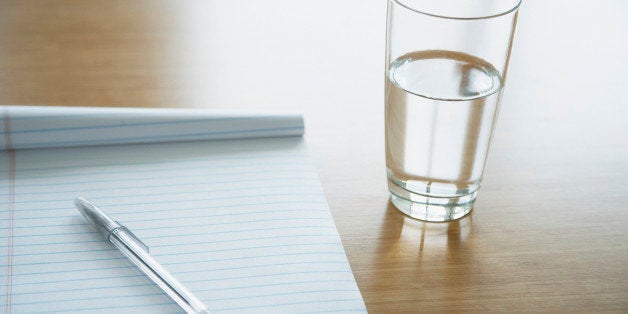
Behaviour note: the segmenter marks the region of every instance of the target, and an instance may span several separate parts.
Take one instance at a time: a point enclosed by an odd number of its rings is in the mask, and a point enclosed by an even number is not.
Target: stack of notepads
[[[204,302],[213,313],[282,313],[365,312],[364,304],[356,284],[303,139],[303,124],[300,115],[279,115],[164,109],[124,109],[21,107],[4,106],[0,123],[0,313],[181,313],[179,307],[86,222],[73,205],[74,198],[83,195],[130,229],[149,246],[151,254]]]

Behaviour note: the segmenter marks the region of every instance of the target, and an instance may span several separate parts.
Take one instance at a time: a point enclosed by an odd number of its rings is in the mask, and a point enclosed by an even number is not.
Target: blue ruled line
[[[167,263],[166,266],[186,264],[201,264],[239,260],[248,259],[268,258],[307,255],[315,255],[320,256],[325,255],[329,256],[340,255],[344,256],[345,255],[338,252],[302,252],[298,253],[287,253],[244,257],[242,256],[229,258],[206,260]],[[86,260],[79,260],[55,262],[48,262],[21,264],[17,264],[14,266],[21,266],[36,265],[52,263],[64,263],[87,262],[96,262],[106,260],[117,260],[126,263],[126,259],[121,256],[114,258],[102,258]],[[33,285],[55,283],[74,281],[84,281],[86,278],[76,278],[74,279],[55,280],[20,283],[14,283],[13,286],[24,285]],[[92,277],[91,280],[96,280],[116,278],[121,278],[117,275],[115,276]],[[175,274],[181,274],[203,272],[202,269],[198,271],[183,271],[172,273]],[[343,271],[338,270],[330,271],[326,270],[323,272],[333,272],[352,273],[349,269]],[[131,275],[126,275],[123,277],[144,277],[145,275],[141,273],[137,274]],[[203,281],[207,281],[226,280],[223,278],[221,279],[203,279]],[[258,277],[267,276],[268,274],[254,275],[253,277]],[[272,265],[279,267],[283,265],[283,263],[276,263]],[[99,268],[91,270],[104,269],[108,269],[109,268]],[[240,277],[234,277],[226,279],[236,279]],[[0,287],[5,286],[6,288],[6,284],[0,284]],[[290,266],[296,263],[288,263]],[[119,267],[111,267],[110,269],[114,269]],[[318,262],[308,262],[315,264]],[[244,276],[248,278],[252,276]],[[136,269],[135,266],[131,267]]]
[[[266,158],[259,157],[252,160],[260,163],[247,162],[246,166],[241,164],[235,165],[224,165],[202,166],[191,163],[188,165],[164,169],[162,168],[138,169],[126,165],[118,170],[105,170],[101,169],[92,171],[87,170],[90,168],[99,166],[91,164],[82,165],[73,167],[74,170],[81,169],[79,173],[62,172],[49,175],[43,175],[39,173],[35,176],[31,176],[22,172],[20,168],[16,170],[26,178],[30,180],[61,179],[65,178],[89,176],[124,175],[126,179],[129,175],[136,175],[145,173],[152,174],[159,171],[160,176],[144,177],[136,177],[136,178],[149,180],[163,178],[165,171],[177,173],[183,170],[192,170],[207,175],[228,175],[233,173],[238,174],[245,174],[266,173],[270,170],[278,171],[288,169],[295,171],[307,170],[308,175],[313,173],[313,168],[306,163],[289,161],[277,162],[268,162]],[[234,172],[234,169],[240,169],[243,168],[253,168],[248,173],[243,170]],[[270,169],[256,169],[260,167],[268,167],[270,166],[275,167]],[[121,178],[114,178],[112,179],[100,179],[103,180],[118,180]],[[97,182],[99,181],[80,181],[78,182]],[[48,184],[60,184],[63,182],[56,182]],[[31,185],[20,185],[20,187],[28,187]],[[216,171],[217,167],[221,171]],[[232,169],[225,171],[223,169]],[[290,167],[297,167],[296,169]]]
[[[75,141],[60,141],[52,142],[48,141],[44,142],[27,143],[20,145],[14,143],[14,148],[27,148],[48,147],[69,146],[76,146],[87,145],[91,146],[100,145],[126,143],[132,143],[154,141],[173,141],[196,140],[221,139],[228,139],[228,137],[214,138],[210,136],[223,135],[221,136],[240,135],[247,134],[255,137],[274,136],[300,136],[300,133],[278,133],[285,131],[302,131],[302,126],[296,127],[270,128],[264,128],[244,130],[232,131],[201,132],[171,135],[152,136],[132,137],[105,139],[98,140],[94,139]]]
[[[153,176],[155,177],[133,178],[121,178],[93,180],[69,180],[72,182],[66,182],[66,181],[50,183],[51,182],[43,183],[28,183],[20,184],[20,188],[37,187],[62,186],[66,185],[75,186],[78,184],[111,183],[130,182],[142,182],[150,180],[164,180],[164,176]],[[193,178],[201,178],[206,177],[209,175],[223,175],[229,173],[200,173],[196,175],[178,175],[169,176],[168,179]],[[271,173],[288,173],[293,174],[297,169],[289,169],[283,170],[274,169],[270,170],[265,170],[257,172],[258,174]],[[255,172],[243,171],[238,173],[233,173],[233,175],[248,175]],[[316,172],[313,170],[307,169],[307,171],[301,171],[305,174],[312,175]],[[270,177],[264,178],[271,181],[276,178]],[[67,177],[74,177],[74,175],[67,175]],[[281,177],[277,177],[276,180],[281,180]],[[64,175],[60,175],[59,178],[64,177]],[[192,170],[196,168],[191,168],[188,170]],[[242,180],[242,178],[238,178],[236,179]]]
[[[170,305],[175,306],[180,309],[178,305],[174,301],[170,300],[169,302],[148,304],[130,305],[110,305],[103,307],[92,307],[75,309],[61,310],[51,310],[47,309],[45,313],[75,313],[79,311],[82,312],[88,311],[103,310],[113,309],[134,308],[132,309],[151,307],[158,307]],[[171,314],[181,314],[180,310]],[[29,304],[24,304],[27,305]]]
[[[275,205],[300,204],[304,207],[307,205],[319,206],[326,205],[326,203],[320,202],[311,202],[305,203],[301,200],[297,200],[293,201],[272,202],[256,203],[246,203],[223,205],[206,206],[198,207],[177,208],[176,212],[196,211],[203,210],[205,211],[213,209],[238,208],[251,206],[260,207],[258,206]],[[167,208],[165,209],[153,209],[141,211],[134,210],[133,212],[123,211],[109,211],[111,216],[116,216],[117,219],[121,216],[154,213],[165,212],[173,212],[172,208]],[[25,217],[18,218],[21,220],[37,220],[64,219],[78,217],[80,216],[77,213],[66,215],[43,216]],[[206,214],[205,217],[218,217],[231,215],[232,213],[227,214],[214,214],[212,215]],[[137,222],[138,220],[129,219],[119,220],[122,222]],[[298,210],[309,211],[319,211],[319,209],[306,209],[302,208]],[[269,210],[267,211],[260,211],[260,213],[269,213],[273,211]],[[0,218],[0,221],[4,220],[8,220],[11,218]],[[326,207],[321,210],[327,211]],[[257,212],[247,212],[253,214]],[[246,212],[237,212],[240,213],[248,213]]]
[[[177,235],[170,235],[148,236],[143,236],[142,239],[152,239],[165,238],[185,236],[204,235],[222,234],[226,233],[241,232],[261,231],[285,229],[292,227],[286,226],[285,227],[271,228],[266,228],[234,230],[229,230],[209,233],[205,232],[199,233],[188,233]],[[81,234],[99,234],[95,231],[87,231],[83,232],[74,232],[51,234],[31,235],[19,236],[16,237],[22,237],[45,236],[49,235],[52,236],[68,235]],[[297,228],[333,228],[333,225],[324,226],[315,226],[309,225],[307,226],[300,226]]]
[[[114,119],[125,118],[129,118],[130,113],[132,115],[150,113],[155,112],[152,110],[163,110],[159,109],[133,108],[132,112],[127,111],[123,112],[117,111],[119,109],[114,109],[110,112],[102,111],[76,112],[66,113],[58,115],[50,114],[24,115],[24,113],[16,115],[14,111],[9,111],[11,117],[11,121],[38,120],[47,120],[51,119],[60,120],[73,120],[86,118],[91,119],[105,115],[105,117]],[[285,114],[267,114],[263,113],[259,115],[255,113],[254,115],[246,115],[251,113],[243,111],[241,112],[229,112],[222,116],[205,116],[201,119],[213,120],[234,119],[254,118],[259,119],[282,119],[294,117],[301,119],[299,113]],[[209,111],[205,112],[185,109],[176,109],[171,113],[180,114],[200,114],[209,115],[222,113]],[[159,119],[173,119],[169,116],[151,115],[142,117],[142,118]],[[174,116],[181,119],[190,120],[187,116]],[[68,108],[75,111],[77,108]]]
[[[24,184],[20,184],[20,188],[31,187],[39,187],[46,188],[50,187],[69,186],[87,184],[111,183],[117,185],[121,183],[142,182],[153,180],[163,181],[163,177],[151,177],[149,178],[132,178],[118,179],[82,180],[70,180],[73,182],[61,182]],[[315,178],[301,177],[295,178],[291,176],[273,176],[271,180],[267,178],[261,179],[244,179],[241,177],[234,179],[219,181],[207,181],[191,182],[187,184],[181,184],[181,186],[190,185],[208,185],[228,183],[249,182],[257,182],[255,181],[266,182],[275,180],[279,181],[290,180],[306,180],[314,182]],[[316,171],[307,171],[300,169],[289,168],[284,170],[270,170],[256,171],[251,174],[260,174],[271,173],[276,174],[294,174],[295,170],[306,175],[314,175]],[[203,175],[196,176],[191,176],[188,178],[201,178],[214,175],[224,175],[229,173],[203,173]],[[230,173],[235,176],[245,176],[247,172],[236,172]],[[144,187],[130,186],[126,186],[125,189],[141,189]],[[16,196],[31,195],[36,195],[36,192],[32,194],[28,193],[17,193]],[[183,176],[173,176],[172,179],[177,179],[184,178]],[[95,188],[91,190],[97,191],[103,190],[103,188]],[[110,190],[115,190],[119,188],[109,186]],[[70,191],[60,191],[60,193],[66,193]],[[173,182],[173,187],[178,185]],[[158,186],[153,187],[162,187],[168,185]],[[74,191],[81,191],[83,190],[77,189]],[[7,193],[2,195],[8,195]]]
[[[276,307],[290,305],[298,305],[309,304],[322,303],[345,302],[357,302],[362,303],[362,299],[353,298],[355,299],[338,299],[324,300],[306,301],[286,303],[276,303],[269,305],[256,305],[241,307],[237,307],[215,308],[211,309],[215,311],[238,310],[258,308],[263,308]]]
[[[276,155],[271,154],[262,156],[239,156],[223,157],[207,156],[201,159],[186,159],[185,163],[194,165],[190,166],[186,165],[182,166],[170,166],[168,170],[210,169],[215,168],[217,162],[226,161],[233,161],[258,160],[263,161],[275,159],[279,159],[278,165],[291,164],[285,159],[295,159],[297,165],[303,165],[310,166],[307,162],[299,161],[307,156],[305,155],[282,155],[278,154]],[[125,167],[134,168],[133,173],[143,173],[147,172],[151,173],[162,169],[135,169],[134,166],[141,166],[150,165],[163,166],[163,162],[157,162],[143,161],[143,162],[123,164],[117,163],[102,164],[98,163],[83,164],[78,166],[75,164],[67,166],[55,166],[19,169],[19,173],[40,172],[50,170],[56,170],[77,169],[77,167],[97,167],[104,168],[115,167],[113,168]],[[108,172],[99,170],[92,172],[96,174],[126,174],[127,172],[120,171]],[[87,173],[92,174],[81,169],[81,175]],[[8,173],[8,170],[0,170],[0,173]],[[267,164],[274,165],[276,164],[264,162]],[[48,177],[56,177],[56,175],[52,175]],[[208,162],[213,162],[208,166]]]
[[[210,271],[228,271],[267,267],[272,266],[276,267],[293,265],[322,264],[341,264],[346,265],[346,260],[330,261],[324,261],[316,260],[318,261],[304,262],[283,263],[279,264],[275,263],[269,264],[258,264],[246,266],[219,268],[211,268]],[[37,272],[15,273],[12,274],[13,277],[20,276],[45,275],[67,273],[83,272],[87,271],[121,269],[137,269],[136,265],[126,265],[124,266],[102,267],[88,268],[84,268],[72,270],[63,270],[55,271]],[[209,269],[201,269],[199,270],[193,270],[173,272],[171,273],[175,275],[203,272],[207,272]],[[198,260],[193,263],[202,263],[211,262],[211,260]],[[0,275],[0,278],[6,277],[6,273],[5,275]],[[98,277],[93,277],[93,279],[98,279]],[[171,265],[172,263],[166,264]]]
[[[208,189],[192,191],[157,192],[157,193],[136,193],[125,195],[101,196],[89,198],[95,201],[98,200],[105,200],[112,199],[116,200],[125,197],[140,197],[163,196],[173,196],[193,194],[210,193],[214,194],[221,192],[232,192],[236,189],[232,188],[220,189]],[[59,202],[69,201],[67,197],[56,199],[28,200],[22,201],[15,201],[14,204],[25,204]],[[313,186],[305,186],[290,184],[288,185],[280,185],[276,186],[268,185],[263,186],[264,189],[302,189],[306,188],[311,190]]]
[[[172,253],[152,254],[156,257],[158,257],[188,255],[214,253],[218,253],[243,250],[266,249],[274,248],[297,247],[315,246],[320,245],[322,246],[339,244],[339,242],[319,242],[315,243],[301,243],[289,244],[269,245],[250,247],[245,247],[224,249],[220,249],[196,251],[191,251]],[[109,248],[107,249],[99,249],[79,250],[60,252],[41,252],[21,254],[11,254],[15,257],[22,256],[41,256],[59,254],[59,255],[70,254],[97,252],[113,252],[118,251],[114,248]],[[5,257],[8,255],[4,254],[5,255],[0,255],[0,257]]]
[[[339,255],[345,257],[344,252],[310,252],[288,253],[265,255],[259,255],[229,258],[194,261],[176,262],[172,262],[165,265],[191,264],[200,263],[232,261],[250,259],[257,259],[271,257],[286,257],[290,256],[311,255]],[[123,261],[127,260],[121,256],[120,257],[110,258],[86,259],[82,260],[62,261],[58,261],[52,262],[48,261],[40,262],[13,264],[15,266],[23,266],[42,265],[70,263],[91,262],[97,262],[109,260],[114,260]],[[1,283],[0,286],[4,286]]]
[[[311,301],[294,302],[286,303],[277,303],[269,305],[256,305],[245,307],[219,308],[211,308],[212,311],[222,311],[233,310],[250,309],[254,308],[258,309],[267,308],[274,308],[282,306],[297,305],[324,303],[347,302],[357,302],[362,303],[362,300],[353,298],[355,299],[330,299]],[[173,301],[165,303],[150,304],[132,305],[110,305],[102,307],[95,307],[85,308],[66,310],[57,310],[45,311],[48,313],[73,313],[77,311],[86,311],[107,310],[112,309],[135,308],[141,308],[177,304]],[[178,314],[179,312],[175,312]]]
[[[44,128],[38,129],[16,130],[12,129],[8,134],[40,133],[46,133],[56,131],[82,130],[91,129],[131,128],[136,127],[162,125],[173,125],[198,123],[217,122],[229,122],[227,123],[252,121],[257,122],[266,122],[270,120],[277,119],[286,120],[281,122],[286,123],[291,121],[285,117],[278,116],[270,117],[266,116],[262,117],[254,116],[249,117],[230,117],[232,118],[222,117],[206,118],[186,120],[175,120],[153,121],[138,122],[134,123],[114,124],[89,125],[85,126],[59,127]],[[168,119],[164,117],[148,117],[155,119]],[[0,136],[4,136],[6,133],[3,129],[0,133]],[[19,117],[12,117],[11,120],[20,120]],[[88,119],[95,117],[87,115]],[[71,118],[76,118],[76,116],[71,116]],[[50,116],[45,118],[50,119]]]
[[[265,277],[285,276],[296,275],[310,274],[333,273],[351,274],[351,272],[347,270],[338,271],[330,270],[318,270],[314,271],[281,272],[277,273],[248,276],[241,276],[217,278],[208,279],[186,280],[186,284],[225,281],[241,279],[245,279]],[[76,279],[57,280],[42,282],[41,281],[29,283],[18,283],[12,285],[14,286],[29,286],[47,284],[52,284],[65,282],[84,281],[86,278],[74,278]],[[122,278],[130,278],[135,277],[144,278],[146,275],[142,273],[119,276],[111,276],[91,278],[93,280],[102,280]],[[149,283],[142,286],[153,286]],[[182,274],[181,272],[176,274]]]
[[[342,280],[317,280],[303,281],[279,283],[256,285],[246,285],[231,287],[225,287],[210,289],[195,290],[195,292],[201,292],[220,291],[229,290],[244,289],[268,287],[285,286],[302,284],[321,283],[354,283],[354,280],[340,279]],[[155,285],[152,283],[145,283],[143,284],[117,285],[91,287],[87,287],[68,289],[57,289],[49,291],[42,291],[28,292],[14,293],[11,295],[29,295],[33,294],[40,295],[48,293],[70,292],[75,291],[110,289],[115,289],[135,287],[142,287]]]
[[[285,196],[300,197],[313,197],[320,196],[322,193],[303,194],[285,193],[283,194],[271,194],[249,195],[251,194],[216,198],[201,198],[189,200],[185,200],[188,202],[210,201],[242,199],[247,198],[252,198],[280,196],[281,197]],[[104,204],[99,204],[99,207],[105,208],[107,207],[112,208],[136,206],[154,205],[173,204],[173,203],[180,204],[182,201],[178,199],[176,200],[145,202],[126,203]],[[16,209],[15,212],[49,211],[54,211],[61,210],[65,211],[69,210],[73,210],[73,206],[70,203],[67,207],[47,208],[32,208]],[[314,201],[306,201],[312,203]],[[41,200],[36,202],[42,202]],[[7,212],[6,211],[0,211],[1,212]]]
[[[334,235],[328,235],[306,234],[302,234],[298,235],[277,235],[265,237],[241,238],[225,240],[207,241],[187,242],[183,243],[161,244],[155,245],[151,245],[150,248],[160,248],[176,246],[176,247],[192,245],[205,244],[212,244],[234,242],[238,242],[254,240],[276,239],[289,238],[312,237],[330,237],[335,239],[337,237]],[[77,251],[55,251],[61,253],[74,253]],[[16,254],[13,256],[18,256],[33,255],[37,253],[35,253],[31,254]],[[108,242],[102,241],[92,241],[95,242],[107,243]],[[54,252],[49,252],[47,253],[41,253],[44,254],[51,254]],[[92,250],[89,252],[96,251],[100,251],[98,250]],[[107,250],[99,250],[102,251],[109,251]],[[46,245],[52,245],[47,243]]]
[[[58,195],[64,193],[83,193],[104,191],[111,193],[118,190],[122,190],[126,191],[130,189],[135,189],[139,190],[169,187],[175,187],[198,186],[200,185],[208,187],[204,190],[197,190],[197,192],[212,192],[233,191],[234,187],[226,189],[218,190],[209,187],[213,185],[219,185],[231,183],[239,183],[268,182],[268,179],[244,179],[241,178],[224,181],[206,181],[208,180],[194,182],[176,183],[152,185],[143,184],[142,187],[132,186],[127,186],[123,187],[117,186],[110,186],[95,188],[82,188],[78,189],[34,192],[15,193],[14,196],[52,195]],[[310,180],[312,184],[305,184],[306,182],[300,182],[297,187],[301,188],[317,188],[321,186],[313,180]],[[155,180],[164,179],[155,177],[156,178],[130,178],[117,183],[125,182]],[[291,180],[303,180],[303,176],[299,177],[281,177],[280,181]],[[266,172],[275,174],[279,171],[268,170],[266,171],[256,171],[252,174],[257,174]],[[45,187],[53,186],[58,187],[60,184],[46,184]],[[168,179],[182,178],[185,176],[173,176]],[[300,169],[300,173],[305,173],[309,174],[315,172],[305,172]],[[8,196],[8,193],[0,193],[0,196]],[[206,174],[197,177],[206,179]],[[294,173],[294,168],[292,171],[286,170],[285,172]],[[130,194],[126,196],[136,196],[139,194]],[[281,186],[264,186],[272,188]],[[111,180],[106,180],[106,182],[116,182]],[[91,180],[90,183],[98,183]],[[295,187],[295,185],[290,185],[290,187]],[[188,194],[193,192],[184,192]]]
[[[126,219],[122,222],[127,223],[149,222],[154,221],[170,221],[175,218],[180,219],[210,218],[221,217],[225,217],[245,215],[262,214],[271,214],[295,212],[306,212],[310,213],[317,212],[326,213],[326,210],[316,209],[290,209],[288,210],[272,210],[252,212],[240,212],[224,214],[220,214],[208,215],[206,214],[190,216],[164,217],[159,218],[137,219]],[[78,226],[82,226],[86,225],[86,222],[76,222],[74,223],[56,224],[36,225],[18,226],[14,226],[13,229],[23,229],[42,228],[55,227]],[[76,214],[75,215],[71,215],[68,217],[77,217],[80,215]],[[10,227],[0,227],[0,230],[7,229]],[[128,213],[132,215],[136,213]],[[172,212],[172,209],[168,210]],[[225,206],[222,206],[223,209]]]
[[[311,314],[330,313],[366,313],[366,310],[363,306],[362,308],[346,309],[341,310],[337,309],[320,311],[310,312],[302,312],[299,314]]]
[[[234,300],[257,298],[269,297],[284,296],[309,293],[310,294],[314,293],[355,292],[353,289],[340,289],[322,290],[314,290],[296,291],[279,293],[256,295],[247,295],[238,297],[234,297],[215,299],[210,300],[213,302],[217,301]],[[116,299],[127,298],[132,298],[163,295],[166,295],[162,290],[157,292],[132,295],[123,294],[114,296]],[[53,302],[67,302],[78,301],[97,300],[102,299],[102,296],[98,295],[93,297],[81,298],[57,299]],[[13,305],[29,305],[45,303],[50,303],[50,301],[30,301],[28,302],[14,302]],[[195,292],[203,292],[207,289],[196,289]]]

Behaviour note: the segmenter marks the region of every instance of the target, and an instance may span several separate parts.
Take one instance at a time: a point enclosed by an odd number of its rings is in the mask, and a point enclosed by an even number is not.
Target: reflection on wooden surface
[[[390,202],[387,207],[380,234],[380,240],[377,244],[377,257],[370,266],[377,271],[371,281],[366,282],[366,291],[373,291],[366,296],[375,303],[396,302],[404,302],[408,300],[419,300],[425,310],[447,310],[450,304],[473,296],[471,286],[473,279],[481,275],[481,263],[474,252],[473,215],[448,223],[426,223],[401,215]],[[441,306],[434,307],[428,303],[438,299]],[[390,293],[392,286],[404,288],[399,291]],[[400,310],[406,307],[400,306]]]

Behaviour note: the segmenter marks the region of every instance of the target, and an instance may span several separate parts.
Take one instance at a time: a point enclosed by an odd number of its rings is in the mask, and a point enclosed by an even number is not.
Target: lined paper
[[[303,121],[299,114],[271,114],[259,112],[227,111],[184,109],[122,108],[2,106],[4,119],[0,121],[0,149],[13,149],[82,146],[91,145],[141,143],[221,139],[290,136],[299,136],[303,134]]]
[[[202,300],[215,313],[321,313],[325,312],[364,313],[365,308],[302,137],[277,137],[272,138],[37,149],[0,151],[0,286],[0,307],[10,313],[182,313],[176,304],[87,224],[71,202],[77,195],[84,196],[130,229],[150,247],[151,254]]]

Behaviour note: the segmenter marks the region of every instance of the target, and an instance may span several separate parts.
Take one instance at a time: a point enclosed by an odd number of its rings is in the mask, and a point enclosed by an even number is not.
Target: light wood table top
[[[35,105],[245,108],[303,111],[306,121],[306,131],[327,198],[353,270],[370,313],[463,311],[628,312],[628,82],[627,1],[527,1],[522,5],[502,107],[479,198],[471,215],[453,223],[424,223],[402,216],[388,202],[385,176],[383,126],[384,46],[386,0],[310,1],[122,1],[0,0],[0,104]]]

